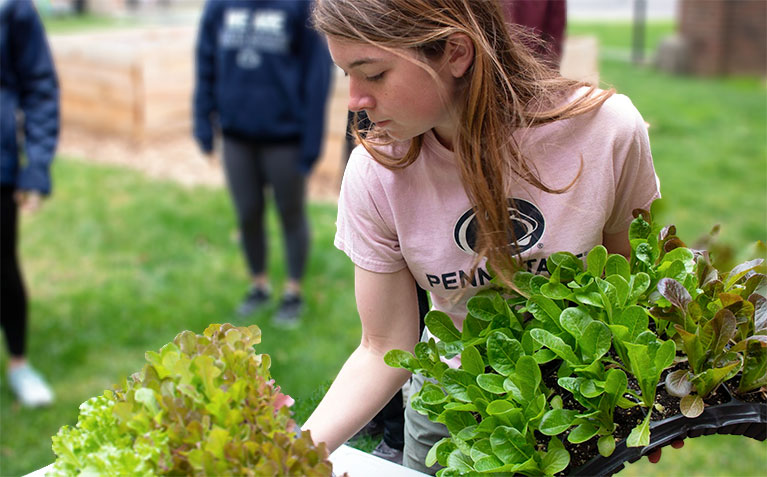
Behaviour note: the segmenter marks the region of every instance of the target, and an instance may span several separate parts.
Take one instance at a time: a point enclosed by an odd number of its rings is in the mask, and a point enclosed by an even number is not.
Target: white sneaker
[[[8,377],[9,383],[11,388],[23,406],[30,407],[34,407],[50,405],[53,401],[53,392],[37,371],[32,368],[28,363],[8,371]]]

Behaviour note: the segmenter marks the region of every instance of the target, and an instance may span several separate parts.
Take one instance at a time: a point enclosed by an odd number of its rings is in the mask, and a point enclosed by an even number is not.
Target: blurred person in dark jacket
[[[51,193],[50,167],[57,146],[59,127],[59,91],[56,73],[43,27],[31,0],[0,0],[0,174],[1,216],[0,239],[2,276],[0,306],[0,320],[9,351],[8,379],[10,386],[22,405],[31,407],[51,404],[53,400],[53,392],[40,375],[29,363],[26,356],[27,318],[27,296],[18,259],[17,247],[19,210],[34,211],[40,206],[43,197]]]
[[[566,0],[499,0],[507,20],[523,27],[529,33],[538,40],[528,45],[537,53],[539,57],[550,62],[553,66],[559,66],[562,54],[566,24]]]
[[[304,0],[208,0],[205,5],[198,34],[196,50],[196,83],[194,95],[194,135],[203,153],[213,153],[215,132],[220,131],[223,137],[223,163],[229,189],[236,211],[242,245],[252,281],[250,289],[237,310],[238,315],[246,316],[270,304],[271,288],[266,270],[267,244],[264,226],[265,196],[270,186],[280,217],[284,236],[288,278],[275,319],[276,324],[287,326],[296,325],[303,306],[301,284],[309,249],[309,230],[305,207],[306,179],[320,153],[324,131],[325,109],[330,84],[331,62],[325,41],[309,25],[311,2]]]

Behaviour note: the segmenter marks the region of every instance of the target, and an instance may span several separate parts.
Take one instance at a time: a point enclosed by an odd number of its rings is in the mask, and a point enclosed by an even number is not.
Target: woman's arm
[[[402,349],[412,352],[420,337],[416,291],[413,277],[408,269],[392,273],[375,273],[355,267],[355,292],[358,310],[362,325],[362,337],[360,345],[347,360],[325,396],[303,427],[311,431],[312,438],[316,443],[325,442],[331,452],[341,445],[375,416],[408,379],[411,373],[401,369],[390,368],[383,361],[384,354],[392,349]]]

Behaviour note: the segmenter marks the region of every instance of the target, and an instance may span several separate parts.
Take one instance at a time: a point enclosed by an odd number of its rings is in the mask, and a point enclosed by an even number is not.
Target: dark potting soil
[[[656,391],[656,405],[653,409],[651,417],[651,421],[659,421],[671,417],[680,413],[681,411],[679,405],[681,399],[670,395],[665,391],[665,386],[661,384],[658,387]]]
[[[563,408],[576,410],[580,412],[585,411],[585,409],[573,396],[570,392],[560,387],[557,382],[557,377],[556,368],[552,368],[549,373],[542,376],[542,380],[546,387],[547,387],[562,398],[563,404]]]
[[[641,389],[639,385],[638,381],[633,375],[629,374],[627,376],[627,389],[629,389],[638,393],[641,394]]]
[[[724,386],[719,386],[714,392],[707,397],[703,399],[706,406],[712,406],[722,404],[730,401],[731,399],[730,393],[728,391]]]
[[[550,362],[541,366],[542,380],[545,386],[557,392],[561,390],[557,383],[557,370]]]
[[[740,394],[737,393],[739,378],[737,377],[725,383],[725,384],[734,398],[746,403],[767,403],[767,387],[762,388],[748,393]]]

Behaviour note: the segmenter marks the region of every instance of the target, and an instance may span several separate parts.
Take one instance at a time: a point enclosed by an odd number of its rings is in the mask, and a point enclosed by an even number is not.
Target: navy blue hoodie
[[[50,194],[51,184],[49,169],[55,153],[59,130],[59,92],[58,83],[51,55],[39,17],[30,0],[0,0],[0,183],[24,190],[33,190],[45,195]],[[23,145],[17,142],[17,114],[20,110],[23,114]]]
[[[331,63],[326,43],[310,26],[311,1],[305,0],[208,0],[205,5],[197,40],[196,55],[196,82],[194,96],[194,135],[203,151],[212,152],[214,129],[219,128],[226,135],[258,141],[269,142],[299,140],[302,152],[301,165],[304,172],[308,172],[320,154],[324,130],[325,108],[330,83]]]

